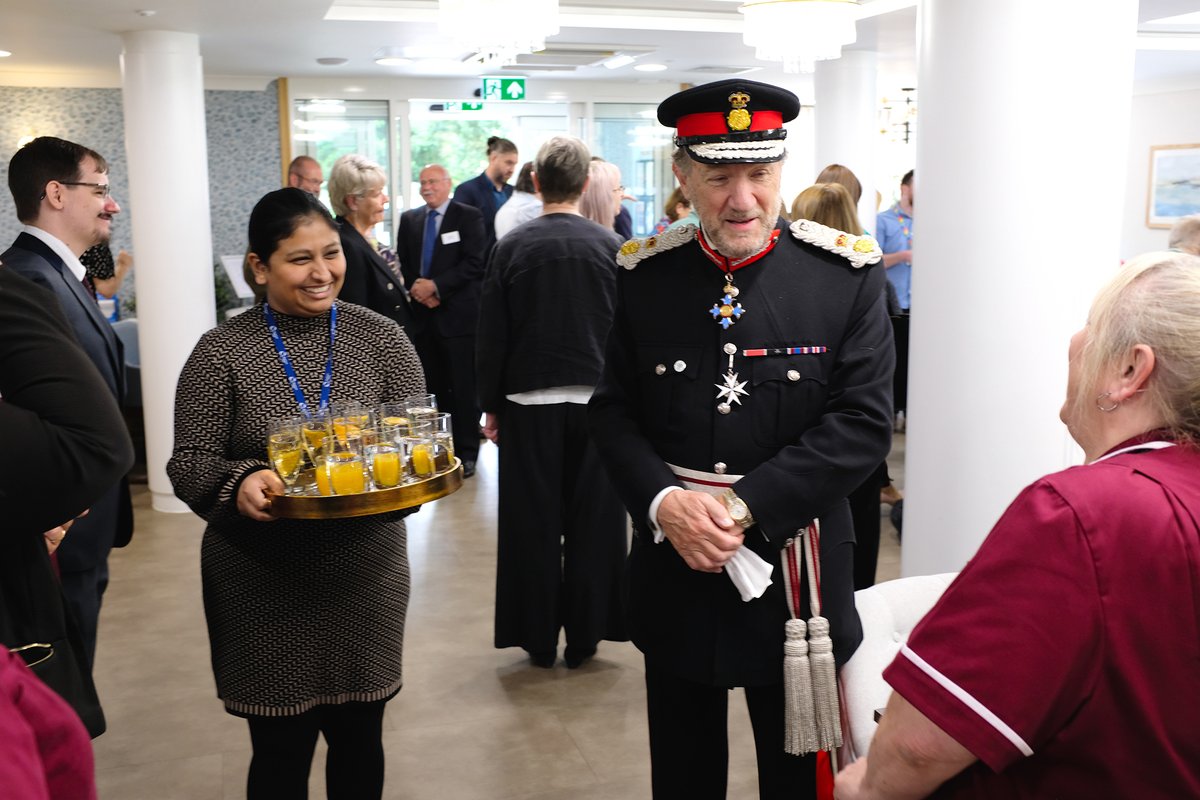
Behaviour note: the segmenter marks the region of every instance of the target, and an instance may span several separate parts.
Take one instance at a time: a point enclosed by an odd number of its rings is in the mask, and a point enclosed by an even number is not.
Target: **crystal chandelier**
[[[744,43],[756,49],[756,59],[782,62],[785,72],[813,72],[816,61],[840,58],[842,47],[856,41],[855,23],[858,11],[857,0],[752,0],[741,5],[738,10],[745,16]]]
[[[464,46],[478,51],[483,64],[498,66],[513,62],[518,55],[536,52],[545,48],[545,38],[559,33],[559,0],[439,0],[439,29],[443,35]]]

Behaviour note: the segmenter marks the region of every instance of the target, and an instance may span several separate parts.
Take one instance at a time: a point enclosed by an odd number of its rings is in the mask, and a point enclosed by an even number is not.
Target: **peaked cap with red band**
[[[783,141],[788,133],[782,125],[798,116],[800,103],[796,95],[788,90],[755,81],[732,79],[697,86],[672,95],[659,105],[657,114],[660,124],[676,128],[675,144],[683,148],[693,160],[708,164],[774,162],[783,159],[785,152]]]

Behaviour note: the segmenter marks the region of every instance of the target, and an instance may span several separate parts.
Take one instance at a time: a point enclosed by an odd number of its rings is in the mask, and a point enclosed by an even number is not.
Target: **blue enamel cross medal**
[[[732,275],[727,273],[726,278],[725,293],[719,302],[714,304],[709,312],[722,328],[727,330],[731,326],[744,314],[745,310],[740,303],[735,300],[739,293],[737,287],[733,283]]]

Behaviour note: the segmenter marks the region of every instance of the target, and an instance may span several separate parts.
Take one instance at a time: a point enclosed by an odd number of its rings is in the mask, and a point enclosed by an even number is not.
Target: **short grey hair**
[[[385,187],[387,183],[387,174],[380,165],[358,154],[349,154],[339,158],[333,165],[328,182],[328,191],[332,207],[337,216],[346,216],[350,211],[346,201],[347,196],[361,196],[371,190]]]
[[[1173,250],[1177,250],[1195,255],[1200,255],[1200,214],[1181,218],[1175,224],[1169,233],[1168,247]]]
[[[580,198],[588,178],[591,154],[583,140],[570,136],[555,136],[542,145],[535,158],[533,171],[537,178],[539,189],[544,203],[560,203],[576,201]]]

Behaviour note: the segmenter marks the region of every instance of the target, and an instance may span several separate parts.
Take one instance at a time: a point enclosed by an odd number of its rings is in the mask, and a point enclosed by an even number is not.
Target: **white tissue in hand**
[[[747,602],[762,595],[771,582],[773,566],[743,544],[723,567],[738,590],[742,600]]]

